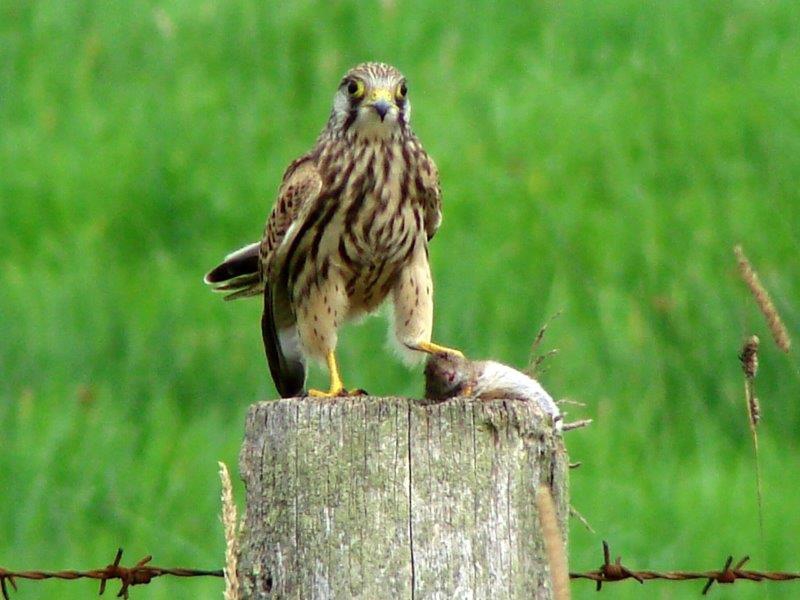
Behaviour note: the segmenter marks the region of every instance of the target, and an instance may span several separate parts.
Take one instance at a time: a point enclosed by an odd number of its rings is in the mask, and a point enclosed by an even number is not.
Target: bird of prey
[[[217,291],[231,292],[226,299],[258,295],[263,297],[262,335],[269,366],[276,388],[282,397],[300,396],[306,383],[306,358],[327,362],[331,382],[328,391],[308,390],[311,396],[329,397],[349,394],[341,380],[335,356],[338,328],[343,322],[376,310],[389,297],[394,305],[394,332],[407,359],[427,353],[461,353],[432,343],[432,282],[428,259],[428,244],[441,223],[441,199],[437,168],[410,128],[411,107],[406,79],[394,66],[370,61],[348,70],[338,86],[329,118],[311,151],[292,162],[286,169],[275,204],[268,219],[262,239],[231,254],[204,278]]]

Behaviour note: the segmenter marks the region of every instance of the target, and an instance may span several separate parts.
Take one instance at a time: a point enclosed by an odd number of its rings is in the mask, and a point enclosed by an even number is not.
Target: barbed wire
[[[69,570],[52,572],[42,571],[11,571],[0,567],[0,591],[4,600],[10,600],[8,583],[16,592],[17,588],[16,579],[36,580],[57,579],[66,580],[89,579],[100,580],[99,595],[105,592],[107,581],[119,579],[122,586],[116,596],[120,598],[128,599],[130,586],[147,584],[157,577],[165,576],[184,577],[224,577],[223,570],[202,570],[183,568],[167,568],[149,565],[153,557],[149,555],[140,560],[132,567],[125,567],[120,565],[123,552],[121,548],[117,550],[114,562],[101,569],[82,571]]]
[[[678,581],[706,579],[707,581],[702,591],[703,596],[707,594],[713,583],[726,584],[732,584],[737,580],[743,579],[758,582],[766,580],[773,581],[788,581],[800,579],[800,573],[744,570],[743,566],[749,560],[749,556],[745,556],[732,567],[734,557],[728,556],[722,569],[717,571],[669,571],[663,572],[646,570],[642,571],[635,571],[624,566],[619,556],[612,564],[610,557],[610,550],[607,542],[603,540],[603,555],[604,561],[598,570],[580,573],[570,572],[570,579],[588,579],[596,582],[598,591],[602,588],[602,584],[606,583],[633,579],[642,584],[647,580],[663,580]]]
[[[612,562],[608,543],[603,540],[603,563],[597,570],[582,572],[569,572],[570,579],[583,579],[595,581],[597,591],[601,590],[603,584],[633,579],[642,584],[648,580],[685,581],[705,579],[706,583],[701,594],[706,595],[713,584],[732,584],[741,579],[757,582],[764,581],[790,581],[800,579],[800,572],[755,571],[743,569],[750,556],[745,556],[734,565],[732,556],[728,556],[722,569],[709,571],[672,571],[632,570],[622,564],[621,556]],[[0,591],[4,600],[10,600],[9,583],[13,591],[17,590],[16,579],[39,581],[50,579],[70,580],[93,579],[100,581],[99,595],[104,594],[108,580],[121,580],[121,586],[116,597],[128,599],[131,586],[149,584],[153,579],[163,576],[186,577],[224,577],[223,570],[203,570],[184,568],[165,568],[148,564],[152,558],[148,555],[130,567],[120,566],[123,551],[120,547],[116,554],[114,562],[101,569],[81,571],[70,570],[58,571],[13,571],[0,567]]]

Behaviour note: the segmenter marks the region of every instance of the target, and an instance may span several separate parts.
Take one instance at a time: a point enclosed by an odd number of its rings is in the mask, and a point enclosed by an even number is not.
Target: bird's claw
[[[339,388],[341,389],[324,391],[315,389],[309,389],[307,393],[308,397],[321,398],[341,398],[368,395],[366,391],[360,388],[351,390],[347,390],[343,388]]]
[[[436,355],[448,354],[453,355],[459,358],[464,358],[464,355],[461,351],[443,346],[430,342],[421,342],[417,344],[408,346],[412,349]]]
[[[336,388],[326,391],[314,389],[309,389],[307,393],[308,397],[323,398],[332,398],[341,396],[346,395],[346,391],[344,388],[334,389]]]

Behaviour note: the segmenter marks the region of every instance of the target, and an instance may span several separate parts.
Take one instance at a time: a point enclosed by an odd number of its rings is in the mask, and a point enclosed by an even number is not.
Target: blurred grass
[[[572,414],[596,418],[592,428],[568,436],[572,459],[584,462],[572,475],[573,502],[597,530],[596,536],[571,523],[571,568],[582,570],[599,565],[601,538],[637,568],[718,568],[727,554],[752,554],[754,568],[799,569],[797,495],[800,366],[773,348],[760,317],[736,276],[731,247],[741,241],[796,339],[800,325],[800,202],[800,7],[794,2],[540,2],[527,4],[430,2],[214,2],[210,0],[43,2],[8,0],[0,5],[0,425],[0,564],[13,568],[80,568],[106,564],[119,544],[130,559],[153,552],[157,564],[216,568],[223,560],[216,459],[235,465],[248,403],[275,395],[261,356],[258,301],[226,305],[203,289],[201,274],[228,251],[259,236],[285,164],[310,146],[327,116],[335,84],[347,67],[368,58],[393,62],[409,76],[415,129],[441,168],[446,220],[431,249],[437,293],[436,340],[522,367],[539,324],[562,308],[545,342],[561,351],[542,380],[554,394],[587,402]],[[379,393],[420,393],[421,375],[407,372],[383,347],[387,325],[372,318],[342,335],[341,356],[346,382]],[[765,481],[765,544],[759,543],[753,463],[736,354],[745,335],[761,334],[762,463]],[[149,598],[220,597],[219,581],[160,581],[139,592]],[[698,584],[651,583],[645,590],[627,582],[613,587],[614,598],[671,597],[698,593]],[[797,597],[797,584],[743,584],[713,591],[717,597]],[[19,597],[85,597],[90,583],[23,583]],[[591,583],[574,583],[575,597],[594,597]]]

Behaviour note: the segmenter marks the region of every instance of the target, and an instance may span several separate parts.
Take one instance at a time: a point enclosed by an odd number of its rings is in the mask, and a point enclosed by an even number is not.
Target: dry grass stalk
[[[588,405],[584,402],[583,402],[567,398],[562,398],[558,400],[557,399],[556,404],[560,406],[565,405],[575,406],[584,408]]]
[[[557,518],[555,504],[549,487],[545,485],[540,485],[536,494],[536,505],[542,529],[553,588],[553,599],[558,600],[570,600],[570,584],[567,557]]]
[[[757,373],[758,367],[758,348],[761,340],[756,335],[752,335],[745,341],[740,354],[740,358],[745,376],[748,380],[754,379]]]
[[[736,245],[734,249],[741,277],[748,287],[767,323],[776,344],[781,350],[788,353],[791,346],[791,340],[778,312],[773,303],[769,294],[760,282],[758,275],[745,255],[741,245]]]
[[[583,419],[563,424],[562,431],[568,431],[585,427],[591,424],[594,421],[591,419]]]
[[[753,444],[756,468],[757,497],[760,533],[763,547],[764,534],[763,529],[763,499],[762,480],[760,467],[758,437],[757,428],[761,415],[760,405],[755,393],[755,385],[754,381],[758,370],[758,356],[759,338],[755,335],[751,335],[744,343],[739,356],[745,380],[745,397],[750,431]]]
[[[745,393],[747,404],[749,421],[753,432],[760,419],[760,406],[757,398],[755,394],[754,380],[758,369],[758,354],[759,340],[758,336],[754,335],[748,338],[745,342],[739,357],[745,377]]]
[[[232,483],[226,463],[219,461],[221,485],[222,520],[226,545],[224,574],[226,584],[224,594],[225,600],[239,600],[239,585],[237,571],[238,542],[237,537],[237,509],[233,498]]]
[[[761,417],[761,413],[760,404],[758,398],[753,394],[751,394],[748,399],[748,405],[750,421],[753,427],[757,426],[759,422]]]
[[[569,510],[570,516],[576,518],[590,533],[595,534],[595,531],[584,515],[581,514],[574,506],[570,505]]]
[[[553,349],[541,355],[536,354],[539,347],[550,324],[561,315],[562,310],[559,310],[545,322],[537,333],[530,349],[531,359],[528,365],[523,372],[532,377],[536,378],[536,376],[541,374],[540,369],[543,362],[558,353],[558,349]]]

